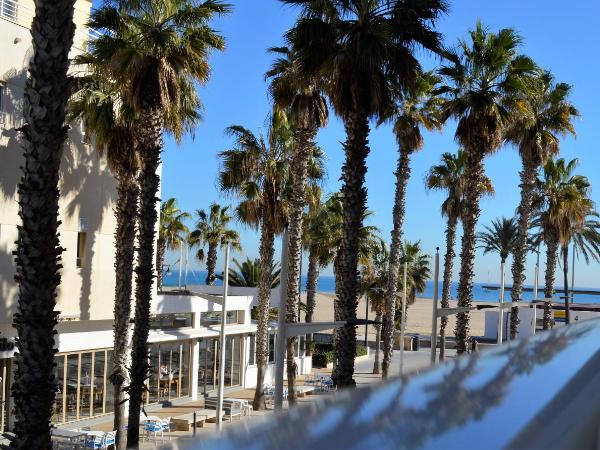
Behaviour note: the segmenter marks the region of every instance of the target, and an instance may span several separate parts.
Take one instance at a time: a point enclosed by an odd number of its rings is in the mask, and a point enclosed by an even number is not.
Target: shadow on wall
[[[71,249],[74,257],[77,250],[77,231],[87,231],[85,267],[77,268],[76,259],[67,261],[63,252],[62,284],[59,288],[59,303],[64,298],[71,310],[75,308],[73,301],[66,297],[76,295],[70,282],[68,287],[63,284],[67,278],[73,283],[80,283],[79,302],[79,315],[82,320],[90,319],[90,298],[92,294],[92,265],[97,263],[99,255],[95,255],[105,213],[114,203],[116,193],[114,179],[104,169],[105,165],[91,145],[85,143],[80,124],[71,124],[62,159],[59,186],[61,194],[60,213],[62,223],[61,246]],[[16,249],[17,227],[19,223],[17,197],[17,185],[21,176],[20,168],[24,162],[18,127],[23,124],[23,90],[27,77],[27,65],[32,53],[30,48],[24,59],[22,69],[10,71],[0,76],[6,83],[4,99],[5,121],[0,126],[0,204],[2,208],[0,215],[0,322],[16,311],[17,287],[14,280],[15,266],[12,252]],[[81,218],[87,226],[87,230],[81,230]],[[110,272],[113,267],[104,267],[103,272]],[[71,314],[77,311],[64,311]]]

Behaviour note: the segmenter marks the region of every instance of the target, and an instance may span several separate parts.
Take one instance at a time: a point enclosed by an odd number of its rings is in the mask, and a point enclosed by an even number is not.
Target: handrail
[[[298,450],[309,448],[339,448],[354,450],[374,447],[379,450],[457,448],[465,449],[570,448],[598,448],[600,414],[600,320],[591,320],[541,333],[533,337],[514,341],[483,352],[459,357],[417,376],[397,378],[363,388],[343,391],[326,402],[316,402],[309,408],[304,408],[266,420],[246,430],[238,429],[218,438],[178,443],[177,449],[198,450],[216,448],[227,450],[272,449]]]

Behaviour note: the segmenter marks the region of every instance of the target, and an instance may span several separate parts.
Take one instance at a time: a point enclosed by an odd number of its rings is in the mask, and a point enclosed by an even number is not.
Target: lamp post
[[[497,343],[502,345],[503,339],[503,320],[504,310],[503,305],[504,301],[505,279],[505,263],[503,260],[501,263],[501,279],[499,299],[499,306],[500,304],[499,312],[499,316],[497,336]]]
[[[276,410],[281,410],[283,406],[283,385],[285,348],[286,334],[286,325],[285,321],[286,311],[287,287],[288,257],[288,230],[286,226],[283,234],[282,241],[282,247],[280,271],[280,294],[278,316],[278,323],[275,360],[276,364],[275,378],[275,394],[274,405]]]
[[[407,262],[404,263],[403,284],[403,291],[401,311],[400,344],[400,376],[403,372],[403,366],[404,344],[404,339],[406,316],[405,318],[407,291]]]
[[[227,242],[225,250],[225,265],[223,279],[223,294],[222,309],[221,326],[219,342],[219,358],[220,363],[219,368],[219,380],[217,404],[217,413],[216,417],[218,430],[222,431],[222,423],[223,419],[222,415],[224,388],[225,362],[226,339],[225,330],[227,311],[228,283],[229,273],[229,254],[230,246]]]
[[[431,347],[430,363],[434,366],[436,357],[437,337],[437,321],[438,299],[439,275],[439,247],[436,247],[435,263],[434,268],[434,282],[433,305],[432,324]]]

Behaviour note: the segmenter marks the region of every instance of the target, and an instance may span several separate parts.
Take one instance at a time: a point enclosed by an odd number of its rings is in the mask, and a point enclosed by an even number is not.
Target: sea
[[[490,302],[499,301],[499,290],[484,289],[484,286],[498,286],[498,284],[490,283],[474,283],[473,290],[473,301]],[[597,295],[584,293],[574,295],[574,302],[591,304],[600,303],[600,289],[576,286],[576,289],[597,292]],[[327,276],[323,275],[318,278],[318,291],[326,293],[335,293],[335,278],[332,276]],[[205,285],[206,271],[200,271],[197,270],[188,272],[188,285]],[[178,271],[174,271],[163,277],[163,284],[166,286],[178,286]],[[428,281],[424,292],[417,294],[421,298],[432,298],[434,289],[434,281]],[[523,301],[531,301],[533,298],[533,291],[525,291],[522,295]],[[452,282],[452,298],[457,298],[457,287],[458,283]],[[305,292],[306,288],[306,277],[304,274],[301,279],[302,291]],[[510,292],[506,290],[505,297],[505,301],[510,301]],[[222,285],[221,280],[216,280],[215,285]],[[441,296],[442,285],[440,281],[439,290]],[[542,289],[541,287],[538,297],[542,297]]]

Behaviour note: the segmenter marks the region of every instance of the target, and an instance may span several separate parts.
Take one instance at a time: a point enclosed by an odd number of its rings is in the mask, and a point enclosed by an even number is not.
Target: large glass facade
[[[198,393],[205,393],[216,389],[219,383],[218,376],[220,364],[219,347],[218,338],[200,338],[199,342]],[[244,337],[240,335],[226,336],[224,374],[224,386],[229,387],[241,385],[242,379],[242,370],[241,366]]]
[[[0,359],[0,425],[0,432],[8,431],[8,420],[11,400],[10,391],[12,360],[10,359]]]
[[[109,380],[113,366],[113,350],[109,349],[56,355],[54,374],[58,385],[52,419],[53,423],[61,423],[84,419],[114,412],[114,387]],[[151,368],[146,397],[146,402],[152,403],[189,395],[190,341],[150,345],[150,362]],[[4,403],[5,399],[1,391],[0,397]],[[0,374],[3,369],[0,359]]]
[[[150,372],[148,380],[148,391],[146,398],[146,403],[155,403],[170,400],[176,398],[184,397],[189,395],[190,345],[190,341],[184,342],[169,342],[150,345]]]

